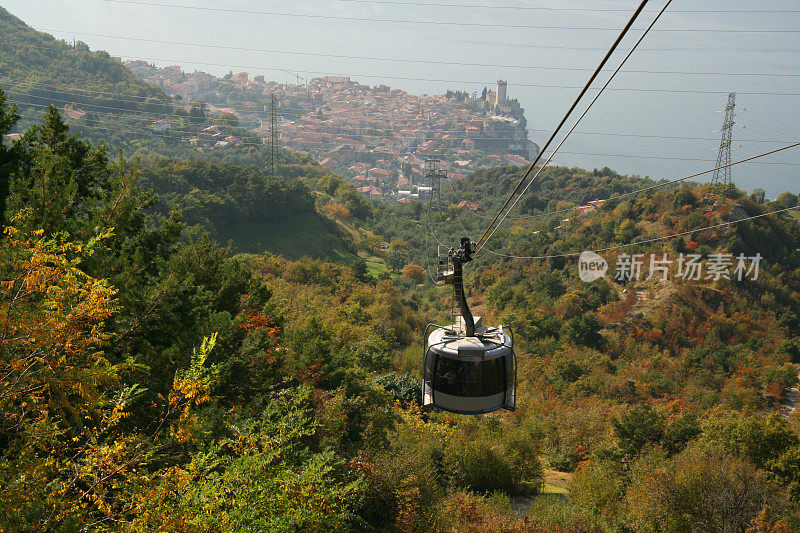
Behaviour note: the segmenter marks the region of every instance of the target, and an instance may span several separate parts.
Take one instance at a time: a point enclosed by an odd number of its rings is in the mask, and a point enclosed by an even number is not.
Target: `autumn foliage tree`
[[[4,504],[0,513],[0,521],[43,530],[55,525],[81,521],[80,516],[108,510],[107,482],[120,466],[118,461],[125,439],[115,441],[111,438],[135,389],[122,387],[119,381],[119,366],[110,363],[102,350],[110,338],[104,324],[115,311],[114,290],[106,281],[91,277],[80,269],[81,258],[93,253],[99,239],[82,244],[44,237],[41,229],[27,234],[7,226],[0,250],[0,399],[0,441],[3,451],[0,474]]]
[[[419,284],[423,283],[425,278],[425,273],[423,269],[420,265],[414,264],[409,264],[405,266],[402,275],[403,277],[412,279]]]

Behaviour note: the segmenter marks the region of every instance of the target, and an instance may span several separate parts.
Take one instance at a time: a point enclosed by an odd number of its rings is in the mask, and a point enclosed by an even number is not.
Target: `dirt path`
[[[798,406],[800,403],[800,389],[797,387],[792,387],[785,392],[785,400],[781,405],[779,411],[782,416],[788,419]],[[798,377],[800,380],[800,373]]]

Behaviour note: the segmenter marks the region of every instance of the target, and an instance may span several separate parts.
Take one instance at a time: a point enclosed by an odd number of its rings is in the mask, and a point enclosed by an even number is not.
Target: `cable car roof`
[[[478,323],[476,327],[476,337],[466,337],[460,334],[458,324],[434,330],[430,335],[428,341],[428,346],[437,353],[452,358],[471,360],[481,360],[497,358],[508,354],[512,347],[512,341],[509,335],[503,330],[502,326],[498,328],[491,328]]]

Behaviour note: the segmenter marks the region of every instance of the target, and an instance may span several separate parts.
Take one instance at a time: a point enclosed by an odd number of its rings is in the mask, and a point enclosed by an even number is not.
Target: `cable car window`
[[[482,379],[483,386],[482,395],[492,395],[505,392],[506,386],[506,375],[504,361],[505,358],[499,357],[482,363],[483,374]]]
[[[504,392],[506,387],[506,375],[503,357],[490,360],[478,361],[463,361],[439,356],[437,362],[433,388],[437,391],[454,396],[469,397],[489,396]]]

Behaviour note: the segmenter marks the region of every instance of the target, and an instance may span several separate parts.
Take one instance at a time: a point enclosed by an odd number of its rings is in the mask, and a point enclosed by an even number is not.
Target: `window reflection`
[[[506,383],[506,371],[503,357],[482,361],[463,361],[439,356],[437,359],[433,387],[437,391],[454,396],[473,397],[488,396],[504,392]]]

